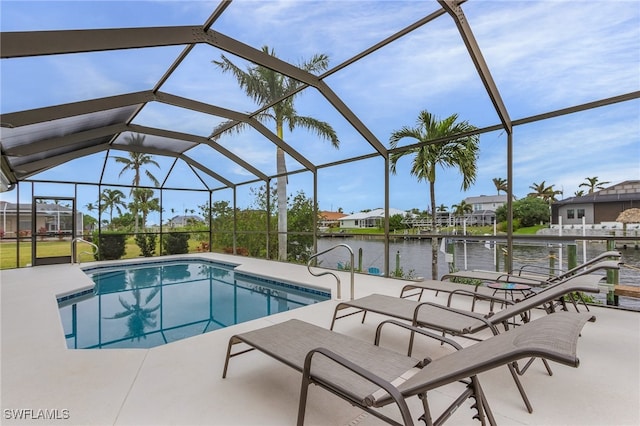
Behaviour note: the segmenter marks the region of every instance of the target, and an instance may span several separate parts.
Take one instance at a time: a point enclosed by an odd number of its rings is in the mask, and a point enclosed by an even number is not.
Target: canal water
[[[431,243],[430,239],[399,238],[390,242],[390,254],[389,265],[391,276],[398,267],[402,276],[411,279],[419,277],[431,279]],[[522,244],[514,243],[513,266],[514,271],[524,265],[531,265],[543,272],[548,272],[551,265],[557,269],[568,270],[568,257],[569,249],[567,244]],[[318,251],[320,252],[338,244],[346,244],[355,252],[354,265],[365,273],[372,267],[384,272],[384,241],[368,236],[343,238],[322,238],[318,240]],[[453,257],[456,270],[470,270],[474,269],[497,270],[494,261],[496,256],[503,271],[504,256],[495,254],[495,249],[489,244],[482,241],[476,242],[451,242],[447,250],[454,252]],[[625,249],[620,249],[624,265],[619,271],[619,284],[640,286],[640,250],[631,246]],[[339,248],[319,257],[320,266],[331,268],[347,267],[350,259],[348,249]],[[582,242],[577,242],[576,247],[578,265],[586,259],[588,260],[607,250],[604,242],[589,242],[584,247]],[[449,265],[444,252],[438,252],[438,278],[449,271]],[[620,297],[618,306],[640,310],[640,299]],[[598,301],[606,304],[606,291],[595,296]]]

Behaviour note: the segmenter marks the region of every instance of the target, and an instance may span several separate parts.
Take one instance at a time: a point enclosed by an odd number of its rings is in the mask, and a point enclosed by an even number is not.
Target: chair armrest
[[[545,279],[553,278],[553,275],[551,275],[535,271],[531,271],[528,269],[541,270],[545,270],[547,271],[551,268],[536,265],[532,265],[528,264],[529,265],[524,265],[520,267],[517,271],[517,275],[522,275],[523,272],[527,272],[529,274],[533,274],[538,275],[542,278],[547,278]],[[551,270],[559,274],[565,272],[561,269],[552,268]]]
[[[495,335],[499,334],[497,327],[491,322],[486,319],[492,315],[490,314],[487,316],[480,315],[476,313],[461,310],[449,307],[435,303],[431,302],[423,302],[416,307],[414,311],[413,321],[414,325],[418,323],[418,315],[421,308],[425,306],[430,306],[435,308],[444,310],[460,315],[464,316],[483,322],[492,332]],[[466,329],[465,332],[469,332],[471,330]]]
[[[462,349],[462,346],[457,342],[451,339],[447,338],[443,336],[421,328],[415,327],[406,323],[391,319],[392,320],[386,320],[382,322],[377,326],[376,331],[374,344],[378,347],[382,336],[382,329],[385,324],[395,325],[397,326],[439,341],[447,344],[453,347],[457,350]],[[430,358],[426,363],[430,362]]]
[[[474,297],[477,299],[503,303],[508,304],[514,304],[515,302],[507,300],[494,296],[480,294],[474,291],[475,292],[459,289],[457,289],[450,292],[447,303],[447,307],[451,307],[451,303],[452,297],[456,294],[460,294],[469,296]]]
[[[348,397],[355,399],[353,395],[347,395],[348,389],[339,388],[319,377],[312,377],[311,372],[312,360],[316,354],[320,354],[330,360],[379,387],[389,394],[400,410],[404,421],[409,420],[408,424],[412,424],[410,412],[402,395],[394,385],[378,376],[370,371],[363,368],[355,363],[332,351],[326,348],[319,347],[308,352],[305,358],[302,383],[303,389],[307,388],[309,383],[315,382],[340,395],[343,394]],[[362,401],[368,406],[372,406],[376,403],[370,395]]]

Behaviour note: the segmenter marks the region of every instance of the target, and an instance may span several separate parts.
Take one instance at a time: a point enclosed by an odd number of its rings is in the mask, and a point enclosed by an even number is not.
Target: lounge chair
[[[457,294],[464,295],[473,297],[473,302],[471,310],[475,310],[475,303],[476,299],[491,299],[495,294],[495,290],[486,287],[479,283],[474,286],[465,284],[443,281],[428,280],[427,281],[411,283],[404,286],[401,291],[400,297],[406,298],[407,297],[418,296],[418,300],[420,300],[425,290],[435,291],[436,295],[440,292],[445,292],[450,294],[448,304],[450,306],[452,295]],[[600,260],[596,262],[588,262],[590,266],[571,269],[572,273],[562,278],[543,282],[537,282],[535,285],[527,284],[533,288],[535,293],[545,290],[566,280],[570,277],[583,276],[589,275],[597,271],[605,269],[619,269],[620,263],[618,260]],[[578,309],[573,294],[569,294],[569,299],[573,304],[577,311]],[[587,304],[578,292],[578,297],[587,310],[589,310]],[[514,284],[522,284],[522,282],[508,282]],[[595,282],[600,281],[601,277],[597,277]],[[606,252],[609,253],[618,253],[616,252]]]
[[[301,426],[304,422],[309,384],[316,384],[354,405],[391,424],[413,425],[414,421],[406,401],[410,397],[417,396],[421,399],[424,412],[420,418],[428,425],[441,425],[469,398],[475,398],[476,417],[483,423],[496,424],[495,420],[477,377],[481,373],[528,357],[541,357],[573,367],[580,365],[576,353],[578,337],[585,323],[596,318],[588,314],[560,313],[544,317],[464,349],[456,342],[421,329],[411,329],[415,332],[452,345],[457,351],[434,360],[422,360],[378,346],[382,326],[390,323],[407,328],[412,328],[404,323],[388,321],[378,326],[375,345],[297,320],[293,320],[230,337],[222,378],[227,376],[230,358],[256,349],[303,373],[298,412],[297,424]],[[426,392],[454,382],[461,382],[466,386],[458,398],[434,421],[431,416]],[[395,403],[402,419],[401,423],[376,409]],[[232,353],[234,346],[242,343],[251,347]]]
[[[373,294],[353,300],[340,302],[336,306],[330,329],[333,329],[337,320],[360,313],[364,314],[362,319],[363,323],[367,312],[371,312],[410,322],[413,326],[424,327],[444,332],[448,334],[474,338],[470,335],[489,328],[495,335],[499,333],[497,326],[505,324],[508,328],[509,322],[515,318],[522,318],[526,323],[529,319],[529,311],[535,308],[541,307],[546,309],[549,314],[555,311],[554,302],[563,296],[575,292],[599,293],[598,276],[583,275],[569,278],[562,282],[524,299],[516,303],[510,304],[504,309],[484,315],[474,312],[451,308],[440,304],[378,294]],[[347,309],[352,310],[342,315],[338,313]]]
[[[533,286],[542,286],[565,279],[570,276],[572,276],[601,261],[607,259],[620,260],[621,254],[617,251],[606,251],[584,263],[569,270],[560,273],[556,275],[543,274],[531,270],[534,269],[543,269],[534,265],[525,265],[516,271],[508,272],[501,272],[480,270],[460,271],[449,273],[442,276],[440,280],[455,280],[456,278],[475,279],[482,281],[497,282],[508,282],[518,284],[523,284]]]
[[[421,300],[425,290],[435,291],[437,297],[440,292],[449,294],[449,305],[451,300],[452,295],[457,294],[469,296],[473,298],[471,309],[473,312],[475,309],[475,303],[477,299],[491,298],[495,295],[495,291],[483,285],[485,283],[479,282],[473,285],[447,281],[429,280],[425,280],[418,282],[413,282],[404,286],[401,291],[400,297],[403,298],[418,296],[418,300]],[[417,290],[414,292],[411,290]]]
[[[474,335],[479,332],[488,329],[495,335],[500,334],[498,326],[502,326],[506,329],[519,318],[521,324],[530,321],[530,311],[535,308],[542,307],[550,313],[555,312],[555,302],[560,298],[574,292],[588,292],[597,293],[599,289],[596,276],[584,275],[569,278],[562,282],[517,303],[511,304],[504,309],[485,316],[479,313],[457,309],[430,302],[425,302],[378,294],[372,294],[365,297],[339,303],[336,307],[330,328],[332,331],[337,320],[359,313],[363,313],[362,322],[364,322],[367,313],[371,312],[410,322],[414,327],[422,327],[439,331],[443,333],[479,341]],[[522,369],[517,364],[507,365],[525,404],[530,413],[533,409],[517,376],[524,374],[535,359],[530,359]],[[544,357],[543,362],[549,375],[553,374]],[[339,312],[344,310],[350,311],[339,316]],[[412,346],[413,334],[410,341]]]

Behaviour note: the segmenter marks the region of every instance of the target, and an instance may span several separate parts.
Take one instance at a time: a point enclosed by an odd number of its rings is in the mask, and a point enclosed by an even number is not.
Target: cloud
[[[515,119],[640,89],[640,12],[636,1],[542,1],[468,1],[462,6],[510,114]],[[443,118],[453,113],[479,127],[500,123],[451,17],[446,14],[326,79],[327,83],[385,146],[392,131],[415,122],[418,112],[425,109]],[[280,58],[295,64],[317,52],[329,53],[333,67],[439,8],[436,1],[237,1],[231,3],[212,28],[258,49],[265,44],[275,47]],[[545,181],[570,192],[589,175],[611,182],[638,177],[640,115],[637,101],[517,127],[514,131],[514,182],[516,195],[523,196],[533,182]],[[2,113],[153,88],[182,50],[182,46],[2,61]],[[20,2],[3,2],[2,31],[35,29],[161,25],[201,25],[217,6],[218,2],[84,2],[41,2],[42,8]],[[243,94],[230,74],[223,74],[211,63],[222,51],[207,45],[197,45],[160,90],[242,112],[254,111],[257,105]],[[383,203],[384,174],[382,158],[321,170],[319,203],[338,205],[349,212],[373,207]],[[342,148],[338,152],[301,130],[286,135],[287,142],[318,165],[374,151],[313,88],[299,98],[299,112],[327,120],[338,130]],[[460,177],[455,170],[439,171],[436,188],[438,204],[452,205],[466,196],[495,193],[491,178],[506,177],[506,133],[495,132],[481,136],[478,181],[468,193],[460,192]],[[135,121],[140,124],[204,135],[223,119],[151,104]],[[220,143],[269,175],[275,173],[275,147],[252,129],[237,136],[221,138]],[[392,178],[392,205],[397,208],[427,207],[427,186],[404,169]],[[203,147],[188,151],[194,158],[233,181],[252,178],[247,171]],[[293,179],[292,191],[309,186],[307,181]],[[244,67],[248,62],[233,56],[233,61]],[[301,167],[289,159],[289,169]]]

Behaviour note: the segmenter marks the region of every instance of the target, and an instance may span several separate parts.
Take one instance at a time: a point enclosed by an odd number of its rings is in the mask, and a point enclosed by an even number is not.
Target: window
[[[573,219],[575,218],[574,209],[568,209],[567,212],[567,219]]]
[[[577,209],[577,218],[580,219],[585,216],[585,209]]]

